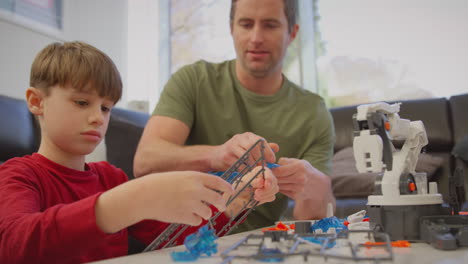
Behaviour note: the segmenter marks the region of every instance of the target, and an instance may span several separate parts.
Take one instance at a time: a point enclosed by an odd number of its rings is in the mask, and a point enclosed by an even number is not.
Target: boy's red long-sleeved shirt
[[[106,162],[88,163],[85,171],[78,171],[60,165],[51,161],[39,154],[35,153],[29,156],[11,159],[0,166],[0,263],[80,263],[127,255],[128,246],[128,234],[148,244],[170,224],[156,221],[143,221],[129,228],[113,234],[107,234],[101,231],[96,224],[95,205],[97,199],[101,193],[127,181],[127,177],[123,171]],[[215,228],[220,228],[229,220],[225,214],[221,214],[217,219]],[[177,243],[181,244],[186,236],[196,231],[199,227],[191,227],[186,230],[179,238]]]

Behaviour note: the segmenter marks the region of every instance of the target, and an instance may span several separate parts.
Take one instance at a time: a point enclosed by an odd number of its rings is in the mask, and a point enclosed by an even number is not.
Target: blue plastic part
[[[325,237],[300,237],[303,239],[316,244],[322,245],[328,239]],[[328,245],[327,243],[326,248],[331,248],[335,246],[336,245],[336,241],[334,239],[333,241],[329,240]]]
[[[262,248],[261,254],[265,256],[278,254],[282,254],[282,252],[278,249],[270,249],[264,248],[263,250]],[[264,258],[257,259],[260,261],[263,262],[280,262],[284,261],[284,257],[266,257]]]
[[[329,228],[335,228],[336,230],[336,232],[347,229],[346,227],[341,220],[334,216],[331,217],[325,218],[324,218],[314,223],[311,228],[314,233],[317,229],[321,229],[323,232],[327,232]]]
[[[171,252],[171,256],[174,261],[177,262],[193,262],[197,260],[199,256],[192,255],[189,251],[184,251],[180,252]]]
[[[213,229],[209,229],[209,224],[201,227],[197,232],[186,237],[184,241],[184,244],[187,250],[183,252],[172,252],[171,255],[174,261],[179,262],[185,262],[196,261],[201,255],[205,254],[208,256],[217,253],[217,245],[215,241],[218,237],[215,235],[215,231]]]
[[[215,241],[218,237],[214,234],[215,230],[209,228],[208,224],[199,229],[197,233],[189,235],[185,239],[184,243],[186,247],[192,254],[196,255],[200,255],[205,254],[209,256],[217,252],[217,245]]]
[[[271,163],[267,162],[266,165],[269,169],[271,169],[276,168],[281,166],[279,164]]]
[[[279,164],[271,163],[267,162],[266,165],[267,168],[271,169],[276,168],[281,166]],[[227,180],[227,181],[231,183],[234,178],[238,175],[238,172],[233,172]],[[226,172],[222,171],[211,171],[210,174],[218,176],[221,176]]]
[[[238,175],[238,172],[233,172],[230,176],[226,181],[230,183],[232,183],[233,179]],[[226,172],[222,171],[213,171],[211,172],[208,173],[214,175],[218,176],[221,176]]]

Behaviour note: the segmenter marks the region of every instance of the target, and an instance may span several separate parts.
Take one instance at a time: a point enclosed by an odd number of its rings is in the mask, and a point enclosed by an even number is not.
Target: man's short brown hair
[[[108,56],[98,49],[86,43],[76,41],[76,42],[53,43],[47,46],[38,53],[32,64],[30,76],[30,86],[44,91],[48,96],[50,87],[57,85],[64,86],[69,85],[78,90],[95,90],[100,97],[107,97],[115,103],[120,100],[122,93],[122,83],[120,75],[114,63]]]
[[[283,0],[284,4],[284,11],[288,24],[288,32],[291,33],[294,27],[297,23],[298,4],[297,0]],[[232,26],[234,22],[235,10],[236,2],[239,0],[231,0],[230,19],[230,25]]]

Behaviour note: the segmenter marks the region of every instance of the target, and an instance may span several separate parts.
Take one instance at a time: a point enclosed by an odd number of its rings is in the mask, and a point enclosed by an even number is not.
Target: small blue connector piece
[[[184,244],[187,250],[182,252],[171,252],[171,255],[174,261],[179,262],[188,262],[195,261],[204,254],[208,256],[217,253],[217,245],[215,241],[218,237],[215,235],[215,231],[209,228],[208,224],[201,227],[198,232],[190,235],[185,238]]]
[[[280,165],[275,163],[271,163],[267,162],[266,165],[269,169],[271,169],[275,168],[280,167]]]

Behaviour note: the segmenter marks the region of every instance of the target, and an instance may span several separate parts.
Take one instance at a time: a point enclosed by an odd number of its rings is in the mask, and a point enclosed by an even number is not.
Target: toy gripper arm
[[[354,138],[353,143],[353,149],[357,168],[360,173],[369,172],[381,172],[384,168],[388,170],[392,170],[393,164],[393,158],[392,154],[393,150],[391,139],[388,133],[386,124],[388,121],[386,114],[379,112],[372,112],[366,114],[366,119],[362,120],[357,120],[357,114],[353,115]]]

